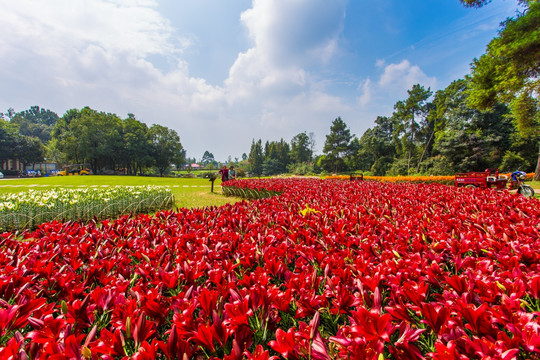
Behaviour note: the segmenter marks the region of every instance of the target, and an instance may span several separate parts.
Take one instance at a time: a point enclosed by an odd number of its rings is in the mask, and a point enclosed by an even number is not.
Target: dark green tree
[[[303,132],[296,135],[292,138],[291,143],[290,157],[292,162],[297,164],[310,162],[312,160],[313,152],[311,148],[311,142],[310,137],[305,133],[307,132]]]
[[[355,155],[357,168],[364,171],[371,171],[373,175],[380,176],[385,175],[386,171],[390,168],[396,154],[396,147],[393,141],[394,127],[394,123],[393,118],[382,116],[378,116],[374,123],[376,124],[373,128],[366,130],[359,140],[359,147],[358,151]]]
[[[472,108],[468,104],[468,87],[467,80],[456,80],[445,89],[437,92],[434,101],[435,107],[439,121],[436,131],[434,143],[434,151],[436,155],[441,155],[449,162],[456,172],[477,171],[482,171],[486,168],[498,167],[506,150],[511,146],[511,137],[514,131],[510,121],[506,115],[508,111],[506,107],[500,104],[490,111],[482,111]]]
[[[264,157],[263,152],[262,141],[260,138],[257,142],[253,139],[248,159],[250,171],[254,176],[260,176],[263,172],[263,167]]]
[[[16,157],[14,151],[18,134],[16,126],[7,121],[2,118],[0,121],[0,162]]]
[[[41,140],[36,137],[32,137],[28,136],[18,135],[15,140],[15,146],[13,156],[23,163],[24,167],[28,165],[42,162],[44,158],[45,148]]]
[[[13,115],[11,118],[11,122],[19,126],[19,132],[21,135],[39,138],[44,145],[51,139],[51,131],[59,118],[57,114],[52,111],[46,109],[42,109],[38,106],[33,106],[28,110],[22,111]]]
[[[282,165],[278,159],[270,158],[266,158],[268,159],[265,159],[262,165],[262,174],[265,176],[269,176],[276,175],[282,173]]]
[[[472,77],[469,103],[476,108],[484,110],[489,109],[501,102],[509,105],[514,119],[516,128],[522,135],[535,137],[540,131],[540,120],[538,98],[540,91],[540,1],[521,1],[526,9],[513,18],[509,18],[503,23],[498,36],[489,43],[485,54],[478,59],[475,59],[472,65]],[[535,180],[540,180],[540,144],[536,144],[539,149],[535,176]],[[486,1],[476,1],[480,7]]]
[[[149,129],[149,134],[152,147],[152,152],[155,166],[158,170],[161,176],[163,176],[166,170],[173,164],[177,165],[183,163],[182,153],[183,147],[180,141],[180,138],[176,131],[163,126],[154,124]]]
[[[86,107],[81,110],[81,116],[71,124],[71,130],[77,144],[77,153],[74,160],[78,160],[83,163],[90,163],[94,173],[98,173],[104,169],[116,170],[117,166],[121,161],[121,150],[124,145],[122,141],[122,128],[121,119],[115,114],[100,112]]]
[[[324,157],[322,161],[322,166],[327,170],[337,173],[342,170],[346,169],[345,158],[351,155],[351,141],[352,137],[349,129],[344,121],[339,117],[333,121],[330,129],[330,133],[326,136],[325,144],[323,149]]]
[[[133,114],[128,114],[128,118],[121,121],[122,129],[121,133],[123,146],[120,150],[120,162],[128,174],[133,174],[142,173],[144,169],[152,164],[152,148],[147,125],[137,120]]]
[[[213,154],[208,151],[205,151],[201,160],[201,164],[202,163],[205,165],[211,164],[215,163],[215,159]]]
[[[408,93],[409,97],[403,101],[398,101],[394,106],[394,110],[393,117],[396,125],[394,131],[394,135],[397,146],[398,154],[407,161],[407,174],[410,174],[411,168],[416,157],[420,156],[421,148],[424,143],[419,135],[421,134],[422,126],[425,126],[425,123],[429,109],[427,101],[432,94],[429,88],[427,90],[422,86],[416,83]]]
[[[272,164],[273,174],[285,173],[290,162],[290,147],[288,143],[284,139],[280,139],[280,141],[267,141],[265,144],[264,160],[276,160]]]

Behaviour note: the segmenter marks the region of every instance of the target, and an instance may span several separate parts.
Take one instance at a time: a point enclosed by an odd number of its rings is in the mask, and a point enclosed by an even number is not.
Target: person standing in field
[[[226,166],[227,165],[223,165],[222,169],[218,171],[221,175],[221,177],[222,183],[228,181],[229,177],[229,171]]]
[[[234,166],[231,166],[229,170],[228,177],[230,179],[236,179],[236,171],[234,170]]]

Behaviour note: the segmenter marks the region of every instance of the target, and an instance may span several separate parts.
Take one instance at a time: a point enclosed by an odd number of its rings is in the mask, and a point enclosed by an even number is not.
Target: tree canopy
[[[538,96],[540,92],[540,3],[536,1],[528,1],[526,10],[513,18],[508,18],[502,25],[499,35],[489,43],[485,54],[473,61],[471,74],[470,91],[468,101],[471,106],[483,110],[491,109],[498,103],[508,104],[518,132],[524,137],[536,137],[540,132],[540,106]],[[540,151],[539,151],[536,170],[535,179],[540,181]]]

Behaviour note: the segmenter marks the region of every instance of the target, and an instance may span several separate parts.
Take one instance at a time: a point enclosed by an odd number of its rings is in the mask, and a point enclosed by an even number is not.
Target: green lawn
[[[221,192],[221,179],[216,180],[214,184],[214,193],[211,192],[211,183],[208,179],[194,178],[168,178],[136,176],[108,176],[92,175],[86,176],[46,177],[34,178],[12,179],[0,179],[0,194],[5,193],[16,193],[36,189],[34,190],[63,187],[68,188],[115,185],[134,186],[149,185],[170,186],[175,198],[175,206],[180,207],[193,208],[197,207],[218,206],[239,201],[239,198],[225,197]]]

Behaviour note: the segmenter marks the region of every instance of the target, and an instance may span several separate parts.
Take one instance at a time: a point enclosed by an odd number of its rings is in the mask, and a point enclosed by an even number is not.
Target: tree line
[[[253,140],[248,158],[249,170],[254,175],[271,175],[288,172],[303,174],[324,172],[328,173],[361,172],[374,176],[421,175],[452,175],[459,172],[482,171],[488,168],[498,168],[510,172],[519,169],[529,172],[534,171],[538,158],[535,145],[540,143],[540,132],[521,132],[517,129],[514,117],[507,105],[499,103],[490,110],[479,110],[469,105],[470,93],[470,79],[460,79],[452,83],[446,88],[435,93],[419,84],[414,85],[408,92],[408,98],[396,102],[391,116],[378,116],[375,125],[364,132],[359,138],[353,134],[344,120],[340,116],[332,122],[321,155],[313,157],[313,142],[304,132],[294,137],[290,145],[283,140],[266,142],[264,146],[261,140]]]
[[[491,109],[483,111],[469,106],[469,79],[463,79],[452,82],[448,87],[433,94],[430,89],[417,84],[408,91],[408,97],[395,103],[392,116],[379,116],[375,121],[375,126],[369,129],[359,138],[351,134],[341,117],[334,120],[319,163],[325,170],[334,172],[359,170],[374,175],[450,175],[461,172],[474,171],[482,171],[487,168],[498,168],[505,171],[512,171],[518,168],[529,172],[534,170],[538,160],[535,144],[540,143],[540,133],[530,132],[523,133],[516,130],[515,121],[508,107],[503,104],[498,104]]]
[[[500,26],[499,34],[488,45],[485,53],[478,59],[473,59],[470,75],[455,81],[446,88],[435,93],[419,84],[409,89],[407,98],[396,102],[392,116],[379,116],[375,121],[375,126],[369,129],[359,138],[351,134],[345,122],[340,118],[335,119],[326,138],[322,155],[314,159],[315,167],[332,172],[361,170],[376,175],[445,174],[469,171],[478,171],[495,167],[505,171],[512,171],[518,168],[527,172],[535,171],[534,180],[540,180],[540,35],[540,3],[536,0],[517,0],[522,8],[514,17],[506,19]],[[459,0],[467,7],[481,7],[488,4],[490,0]]]
[[[137,120],[132,113],[126,119],[122,119],[115,114],[96,111],[88,107],[68,110],[61,118],[53,112],[34,106],[28,110],[16,113],[11,108],[6,114],[1,114],[0,127],[0,160],[17,159],[25,165],[46,161],[61,164],[86,163],[96,175],[107,170],[121,171],[126,174],[135,174],[140,173],[152,167],[162,176],[172,164],[183,165],[185,152],[176,131],[157,124],[149,126]]]

